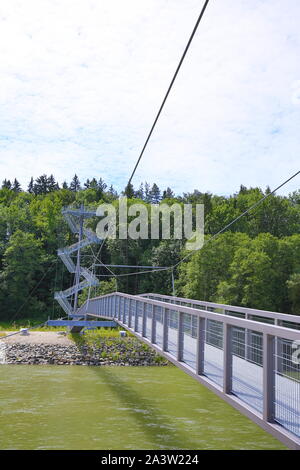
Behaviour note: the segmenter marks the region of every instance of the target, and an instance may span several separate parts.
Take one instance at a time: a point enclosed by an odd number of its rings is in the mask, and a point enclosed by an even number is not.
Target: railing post
[[[245,360],[251,360],[251,334],[250,330],[246,328],[245,331],[245,340],[244,338],[245,346]],[[244,317],[247,321],[249,318],[249,317],[248,313],[245,313]]]
[[[282,340],[278,337],[276,337],[275,340],[275,347],[276,367],[276,371],[280,373],[284,372],[283,371],[283,344]],[[281,322],[279,319],[275,319],[275,325],[277,326],[281,326]]]
[[[117,316],[117,309],[118,297],[115,293],[114,297],[115,301],[114,302],[114,318],[118,317]]]
[[[265,421],[272,422],[274,419],[275,403],[275,357],[274,336],[264,333],[263,334],[263,418]]]
[[[138,330],[138,310],[139,302],[137,301],[135,302],[135,306],[134,323],[134,331],[137,332]]]
[[[115,314],[117,319],[119,319],[120,309],[120,298],[117,294],[116,296],[116,309]]]
[[[108,298],[108,314],[109,318],[111,316],[112,306],[112,298],[110,295]]]
[[[177,360],[182,362],[183,358],[184,336],[183,315],[184,315],[182,312],[178,312],[178,329],[177,348]]]
[[[151,328],[151,342],[154,343],[156,342],[156,322],[155,311],[155,307],[152,303],[152,311]]]
[[[204,371],[205,346],[205,318],[199,317],[197,319],[197,341],[196,362],[196,373],[199,375],[203,375]]]
[[[252,347],[252,334],[250,330],[249,329],[245,329],[245,359],[249,361],[251,361]]]
[[[162,347],[163,351],[168,351],[168,327],[169,313],[169,309],[164,308],[163,311],[163,343]]]
[[[122,295],[119,299],[118,308],[118,318],[120,322],[122,318],[122,310],[123,298]]]
[[[133,302],[132,299],[129,299],[128,314],[128,327],[131,328],[132,318],[132,312],[131,307]]]
[[[147,313],[147,303],[145,302],[143,303],[142,318],[142,336],[145,337],[146,337],[146,329]]]
[[[125,324],[126,318],[126,302],[127,300],[124,296],[123,299],[123,307],[122,320],[123,324]]]
[[[224,393],[228,394],[232,392],[232,326],[227,323],[223,323],[223,389]]]

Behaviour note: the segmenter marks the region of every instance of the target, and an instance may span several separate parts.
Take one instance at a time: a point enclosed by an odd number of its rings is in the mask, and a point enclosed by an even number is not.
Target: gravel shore
[[[61,365],[115,366],[143,366],[166,365],[169,363],[153,350],[135,338],[130,337],[122,338],[104,338],[97,342],[97,345],[89,346],[76,344],[66,336],[53,332],[30,332],[29,336],[16,335],[0,341],[1,345],[1,363],[10,364],[36,364],[44,365],[48,364]]]
[[[68,338],[66,334],[50,331],[41,332],[37,331],[30,331],[28,335],[24,335],[19,334],[11,336],[1,341],[7,344],[30,344],[34,345],[38,344],[59,345],[72,345],[75,343],[70,339]],[[13,332],[6,332],[7,335],[9,335]]]

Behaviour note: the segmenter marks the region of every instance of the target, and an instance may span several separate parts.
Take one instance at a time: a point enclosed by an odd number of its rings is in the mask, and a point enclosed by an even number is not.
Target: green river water
[[[175,367],[108,367],[0,365],[1,378],[0,401],[1,410],[0,431],[0,449],[7,449],[162,449],[281,449],[285,448],[282,444],[257,426],[196,381]]]

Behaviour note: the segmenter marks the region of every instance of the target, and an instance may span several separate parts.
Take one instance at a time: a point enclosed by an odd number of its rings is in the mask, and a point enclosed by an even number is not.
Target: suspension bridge
[[[55,297],[68,316],[68,320],[49,320],[48,324],[54,326],[68,326],[73,333],[84,328],[104,326],[119,326],[131,332],[141,340],[182,370],[190,375],[291,448],[300,450],[300,317],[293,315],[214,303],[152,293],[133,295],[117,292],[88,299],[78,308],[78,291],[99,284],[98,278],[89,269],[81,267],[80,258],[80,250],[84,247],[100,241],[93,232],[84,226],[85,221],[95,215],[95,211],[81,208],[65,208],[63,214],[73,234],[78,235],[78,242],[70,246],[58,250],[58,254],[70,273],[74,274],[74,285],[69,289],[55,293]],[[75,256],[77,261],[74,263],[71,256]],[[73,298],[73,303],[68,299]]]

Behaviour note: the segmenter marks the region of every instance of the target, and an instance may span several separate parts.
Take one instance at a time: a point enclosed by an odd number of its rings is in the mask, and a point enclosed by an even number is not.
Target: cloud
[[[59,181],[70,180],[75,172],[84,180],[94,176],[102,178],[122,190],[131,173],[199,12],[200,6],[197,0],[153,0],[137,1],[50,0],[21,2],[12,0],[0,6],[0,146],[0,177],[12,179],[16,177],[26,186],[31,176],[52,172]],[[279,0],[224,0],[210,3],[134,179],[136,185],[145,180],[157,182],[162,188],[170,186],[178,193],[196,188],[227,195],[237,190],[240,184],[255,186],[275,186],[299,168],[300,70],[299,56],[300,40],[299,24],[300,4],[297,0],[287,0],[288,8],[284,8]],[[284,191],[296,189],[300,184],[295,180]]]

